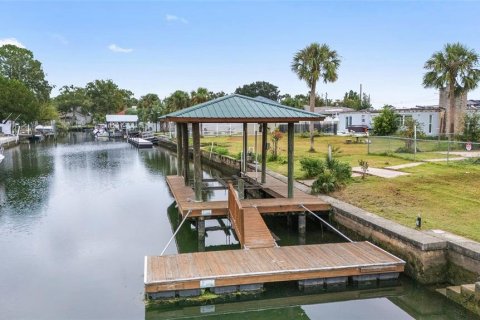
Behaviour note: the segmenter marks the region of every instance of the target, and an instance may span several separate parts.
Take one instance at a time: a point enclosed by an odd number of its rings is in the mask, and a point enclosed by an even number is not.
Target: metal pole
[[[414,160],[416,159],[417,143],[417,137],[416,124],[414,124]]]
[[[169,240],[167,244],[162,251],[160,255],[161,256],[162,256],[178,232],[183,224],[186,220],[192,211],[193,210],[189,210],[183,219],[180,224],[177,228],[177,229]]]
[[[323,219],[313,212],[307,208],[302,204],[300,204],[300,208],[301,207],[318,219],[323,222],[323,223],[329,227],[334,231],[345,239],[350,242],[355,242],[353,241],[342,233],[337,229]]]

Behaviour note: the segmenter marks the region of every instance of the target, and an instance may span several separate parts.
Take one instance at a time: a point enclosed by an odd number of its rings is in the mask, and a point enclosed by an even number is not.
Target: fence
[[[316,122],[318,123],[314,123],[314,128],[317,132],[324,133],[337,134],[337,124],[326,123],[322,123]],[[295,123],[294,126],[294,133],[308,133],[309,131],[309,123]],[[279,124],[278,127],[281,132],[287,132],[288,125],[286,124]]]
[[[438,161],[460,160],[464,158],[480,158],[480,143],[476,142],[457,141],[440,139],[414,139],[395,137],[375,136],[371,136],[368,141],[367,148],[369,154],[387,154],[406,159],[411,160]]]

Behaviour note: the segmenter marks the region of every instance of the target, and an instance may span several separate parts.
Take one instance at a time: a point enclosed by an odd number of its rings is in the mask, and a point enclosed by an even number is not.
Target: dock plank
[[[246,284],[270,282],[359,275],[367,273],[380,273],[403,272],[405,262],[391,255],[379,248],[367,242],[356,242],[352,243],[341,243],[254,249],[191,253],[183,254],[178,256],[191,256],[187,258],[181,257],[189,263],[178,263],[178,278],[172,278],[172,274],[154,266],[157,261],[169,261],[169,256],[152,256],[147,258],[147,274],[145,286],[146,292],[159,292],[167,290],[182,290],[186,288],[198,288],[200,280],[209,279],[214,279],[217,286]],[[163,263],[158,263],[165,268],[173,267],[170,263]],[[220,268],[219,264],[225,265],[225,261],[228,261],[228,266]]]

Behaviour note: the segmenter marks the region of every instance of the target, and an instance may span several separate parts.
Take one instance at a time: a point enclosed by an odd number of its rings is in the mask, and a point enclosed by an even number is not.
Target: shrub
[[[325,166],[324,162],[319,159],[309,158],[305,158],[300,160],[301,170],[305,172],[305,178],[312,178],[316,177],[320,174],[325,170],[324,166]]]
[[[330,159],[329,160],[327,155],[326,161],[312,159],[305,161],[303,161],[302,170],[306,171],[309,170],[311,174],[316,173],[316,179],[312,186],[312,192],[317,193],[319,192],[324,193],[328,193],[339,189],[345,185],[351,178],[352,171],[350,165],[347,163],[341,162],[334,158]]]
[[[312,192],[317,193],[329,193],[337,189],[338,182],[334,172],[333,172],[329,169],[325,169],[323,173],[316,179],[312,185]]]
[[[212,152],[222,155],[228,155],[229,153],[228,149],[223,147],[215,146],[212,148]]]
[[[362,179],[365,179],[367,171],[369,166],[368,162],[362,159],[360,160],[358,160],[359,166],[361,167],[362,173]]]

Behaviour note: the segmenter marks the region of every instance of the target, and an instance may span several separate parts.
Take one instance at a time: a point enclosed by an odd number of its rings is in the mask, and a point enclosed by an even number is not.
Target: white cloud
[[[68,44],[68,40],[63,36],[59,34],[51,34],[50,37],[55,40],[56,40],[64,45],[67,45]]]
[[[185,18],[179,17],[175,15],[167,14],[165,18],[167,22],[177,22],[175,21],[181,22],[185,24],[189,23],[188,22]]]
[[[110,44],[108,47],[111,51],[121,53],[129,53],[133,51],[133,49],[129,48],[124,48],[117,46],[119,45],[114,44]]]
[[[6,45],[11,44],[9,45],[14,45],[21,48],[25,48],[26,47],[15,38],[3,38],[5,39],[0,39],[0,47]]]

